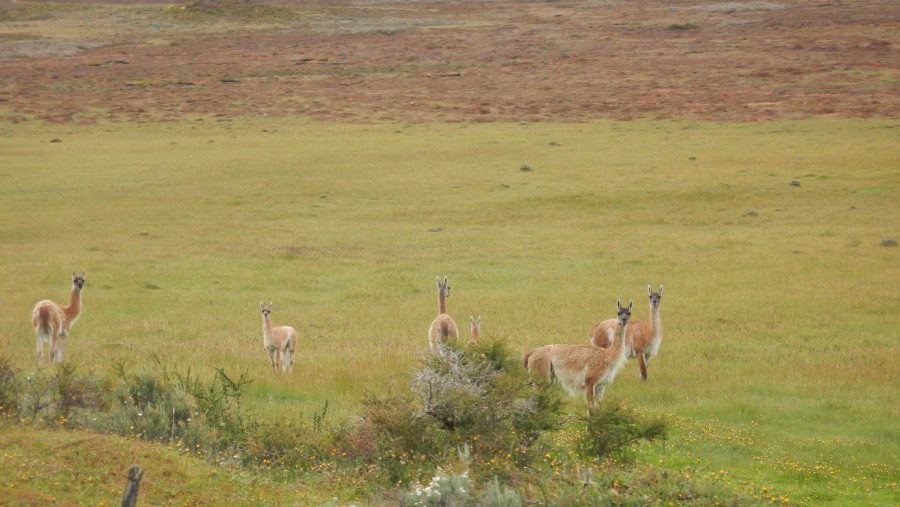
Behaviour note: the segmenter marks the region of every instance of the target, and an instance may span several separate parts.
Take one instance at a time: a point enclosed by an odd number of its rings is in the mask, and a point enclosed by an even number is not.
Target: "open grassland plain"
[[[294,119],[198,117],[177,122],[62,125],[31,121],[0,124],[0,269],[6,288],[0,320],[0,350],[22,371],[37,369],[29,312],[38,299],[67,300],[72,270],[85,271],[84,311],[69,340],[65,362],[99,377],[119,366],[130,372],[152,369],[156,357],[171,368],[212,379],[217,368],[250,381],[243,400],[249,410],[269,418],[309,422],[325,410],[332,421],[351,419],[366,396],[402,388],[428,352],[427,327],[438,311],[434,277],[448,275],[453,290],[446,306],[466,339],[469,315],[483,316],[482,336],[521,351],[548,343],[588,343],[591,325],[613,315],[616,298],[635,300],[634,319],[648,318],[646,285],[666,285],[661,310],[665,338],[643,384],[634,361],[629,362],[604,398],[670,421],[669,438],[637,447],[638,463],[725,486],[760,502],[820,505],[893,505],[900,501],[899,391],[900,249],[890,246],[900,235],[900,183],[897,121],[823,118],[755,123],[723,123],[667,120],[601,121],[577,124],[493,123],[343,125]],[[177,450],[123,439],[4,426],[0,489],[23,503],[101,504],[95,486],[113,502],[128,464],[149,460],[147,496],[151,503],[312,503],[355,501],[360,493],[333,471],[313,471],[299,484],[181,457]],[[274,301],[273,325],[292,325],[300,332],[293,375],[273,375],[263,345],[259,301]],[[582,400],[570,400],[571,411],[581,410]],[[548,465],[566,459],[547,454]]]

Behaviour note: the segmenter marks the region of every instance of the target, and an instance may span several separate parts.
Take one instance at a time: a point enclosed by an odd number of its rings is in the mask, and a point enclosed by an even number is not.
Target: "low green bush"
[[[12,365],[8,358],[4,357],[0,357],[0,415],[7,416],[14,416],[18,413],[20,389],[19,384],[20,374]]]
[[[642,419],[632,411],[619,404],[604,404],[599,407],[590,409],[587,416],[582,420],[587,430],[580,433],[575,443],[578,450],[582,455],[603,459],[609,457],[622,461],[629,461],[631,448],[640,441],[652,441],[666,436],[666,423],[660,418],[653,419],[648,421]]]

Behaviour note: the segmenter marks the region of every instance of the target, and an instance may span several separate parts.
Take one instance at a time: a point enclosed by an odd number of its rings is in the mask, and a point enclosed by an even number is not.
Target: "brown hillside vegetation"
[[[36,116],[56,122],[85,122],[108,118],[123,120],[177,119],[189,115],[303,115],[318,119],[349,121],[583,121],[600,118],[677,118],[745,121],[827,115],[846,117],[897,117],[900,110],[897,67],[900,7],[892,0],[817,2],[794,0],[708,1],[605,0],[564,2],[396,1],[381,0],[290,2],[242,0],[200,0],[184,4],[123,0],[105,3],[71,0],[57,3],[11,1],[0,7],[0,115],[13,120]]]

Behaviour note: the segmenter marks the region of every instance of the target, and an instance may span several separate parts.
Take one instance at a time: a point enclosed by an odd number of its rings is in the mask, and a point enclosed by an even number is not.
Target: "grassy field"
[[[212,466],[201,460],[187,456],[179,450],[130,439],[81,431],[37,431],[0,423],[3,460],[0,464],[0,476],[4,477],[0,489],[4,494],[5,501],[12,505],[85,505],[108,506],[120,504],[125,483],[124,471],[138,462],[145,471],[139,505],[225,505],[286,505],[305,497],[314,498],[308,484],[288,484],[275,480],[261,480],[253,474]],[[317,499],[320,504],[332,498],[324,494]]]
[[[32,122],[0,125],[0,272],[8,287],[0,320],[0,349],[24,369],[37,367],[29,312],[38,299],[67,300],[72,270],[86,271],[85,309],[70,338],[66,361],[101,374],[119,363],[136,370],[149,367],[153,354],[174,366],[210,376],[217,367],[253,378],[247,400],[252,410],[276,417],[305,420],[328,402],[335,420],[354,414],[362,397],[401,384],[427,351],[426,328],[437,312],[435,276],[449,275],[452,290],[447,309],[462,328],[470,315],[483,316],[483,335],[507,341],[515,351],[553,342],[587,343],[591,324],[614,315],[615,299],[635,299],[635,319],[648,318],[646,286],[665,284],[662,312],[665,339],[643,386],[632,361],[607,393],[607,399],[668,418],[673,427],[669,440],[640,448],[640,460],[721,482],[769,501],[819,505],[890,505],[900,503],[900,396],[898,392],[900,337],[900,248],[885,246],[900,238],[900,156],[896,121],[819,119],[741,124],[648,121],[553,124],[338,125],[296,120],[199,118],[178,123],[55,125]],[[293,324],[301,333],[296,365],[291,377],[272,375],[262,345],[259,301],[274,301],[273,324]],[[77,495],[46,485],[55,497],[77,503]],[[269,502],[284,502],[283,492],[273,492]]]

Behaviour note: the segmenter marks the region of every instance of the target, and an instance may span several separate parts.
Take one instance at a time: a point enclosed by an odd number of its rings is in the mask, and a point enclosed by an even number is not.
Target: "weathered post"
[[[136,507],[140,483],[143,473],[143,472],[138,466],[132,466],[129,470],[127,475],[128,483],[127,483],[122,501],[122,507]]]

